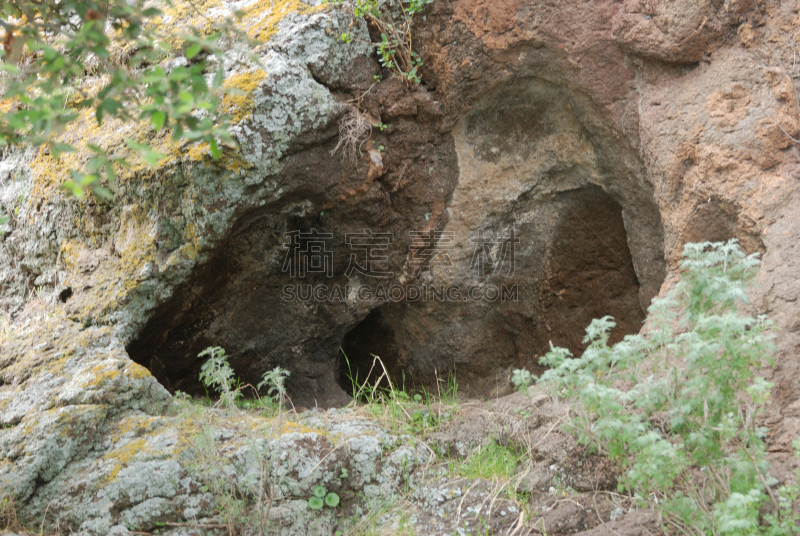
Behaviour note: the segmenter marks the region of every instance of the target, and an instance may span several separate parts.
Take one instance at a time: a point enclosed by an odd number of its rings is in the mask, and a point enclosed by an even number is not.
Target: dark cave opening
[[[388,388],[389,384],[383,372],[388,374],[394,384],[398,385],[398,378],[402,379],[403,372],[400,366],[394,331],[384,317],[380,307],[371,311],[367,317],[346,333],[342,340],[337,359],[336,373],[336,381],[345,392],[352,396],[364,385]],[[398,386],[403,387],[402,383]]]
[[[645,316],[640,294],[640,284],[629,247],[622,206],[601,187],[591,185],[555,194],[543,202],[555,219],[541,218],[540,222],[553,221],[548,226],[539,223],[520,230],[523,237],[539,233],[542,245],[520,262],[514,277],[505,283],[520,286],[519,301],[480,303],[457,301],[387,304],[375,309],[344,335],[338,355],[335,376],[338,385],[350,395],[354,392],[354,384],[375,386],[384,370],[373,358],[378,355],[394,385],[409,390],[425,389],[435,393],[447,371],[457,370],[458,389],[470,396],[495,396],[503,394],[508,387],[502,381],[503,373],[516,368],[525,368],[538,375],[544,371],[538,360],[552,345],[565,347],[578,357],[587,346],[583,343],[586,328],[593,319],[609,315],[617,321],[609,339],[612,344],[640,330]],[[385,388],[389,385],[383,378],[378,385]],[[461,326],[473,326],[465,330]]]
[[[582,342],[587,327],[593,319],[609,315],[615,318],[617,325],[612,331],[610,343],[618,342],[626,335],[638,332],[646,316],[640,301],[640,286],[629,247],[621,205],[600,187],[590,186],[578,190],[557,194],[556,201],[562,205],[561,214],[554,235],[539,295],[545,332],[539,345],[543,354],[551,344],[568,348],[575,356],[580,355],[587,345]]]
[[[552,194],[528,208],[540,216],[519,232],[533,244],[506,285],[519,284],[519,301],[477,303],[437,301],[409,303],[387,303],[374,308],[363,318],[340,319],[335,330],[300,332],[296,329],[327,318],[323,304],[310,308],[306,302],[276,302],[277,284],[263,285],[264,272],[257,271],[245,278],[238,274],[244,255],[218,254],[157,313],[127,349],[133,359],[149,368],[155,377],[171,391],[178,390],[202,397],[205,392],[197,377],[202,361],[195,356],[209,345],[225,346],[236,374],[245,383],[257,384],[263,372],[277,366],[292,370],[288,382],[293,398],[313,406],[319,399],[331,404],[345,403],[344,394],[353,395],[355,384],[388,387],[387,380],[378,381],[385,369],[395,386],[437,392],[442,378],[457,367],[458,392],[478,397],[502,394],[504,372],[523,367],[537,374],[543,371],[538,359],[553,345],[567,347],[576,356],[584,350],[584,331],[592,320],[610,314],[618,323],[611,336],[612,343],[639,331],[645,316],[620,202],[602,188],[592,185]],[[281,320],[289,317],[306,318],[288,330]],[[249,256],[263,258],[263,246],[244,249]],[[221,251],[238,251],[243,234]],[[259,234],[252,233],[247,240],[262,245]],[[294,351],[298,341],[308,342]],[[376,363],[373,356],[379,356],[382,364]]]

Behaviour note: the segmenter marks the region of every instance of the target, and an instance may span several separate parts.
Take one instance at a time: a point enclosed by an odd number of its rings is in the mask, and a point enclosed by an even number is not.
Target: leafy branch
[[[154,133],[165,129],[175,141],[202,141],[208,143],[213,158],[219,158],[221,145],[236,145],[228,132],[228,119],[218,114],[219,92],[224,76],[220,38],[231,28],[228,20],[216,31],[206,35],[194,28],[180,35],[167,34],[161,22],[165,12],[142,1],[110,0],[62,0],[58,2],[41,2],[34,0],[13,0],[0,4],[0,38],[4,44],[0,51],[0,146],[26,143],[36,146],[46,146],[53,158],[79,150],[75,145],[57,141],[56,136],[73,126],[82,117],[81,110],[91,110],[98,126],[112,118],[125,122],[148,122]],[[97,196],[109,199],[116,188],[116,169],[127,164],[127,154],[110,154],[103,148],[90,144],[91,155],[83,168],[71,170],[72,179],[63,186],[80,198],[86,188]],[[147,143],[129,138],[126,142],[128,150],[153,166],[166,155],[154,151]]]

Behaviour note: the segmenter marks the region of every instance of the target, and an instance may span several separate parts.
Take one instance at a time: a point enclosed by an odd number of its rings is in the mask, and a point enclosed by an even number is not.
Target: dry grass
[[[16,504],[13,496],[4,494],[0,496],[0,530],[15,532],[23,532],[24,530],[18,519],[17,514]]]
[[[13,332],[11,320],[6,316],[0,314],[0,342],[12,339],[13,337]]]
[[[335,148],[331,151],[331,155],[335,154],[341,149],[343,157],[355,164],[361,154],[363,145],[372,134],[372,125],[368,114],[359,110],[357,106],[353,106],[342,118],[339,122],[339,140]]]

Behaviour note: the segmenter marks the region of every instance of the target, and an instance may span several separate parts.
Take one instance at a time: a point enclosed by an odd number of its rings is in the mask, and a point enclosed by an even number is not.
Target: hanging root
[[[335,148],[331,152],[331,156],[341,149],[343,157],[355,164],[358,160],[361,153],[361,148],[366,141],[371,136],[372,130],[372,126],[367,113],[361,111],[354,105],[342,118],[339,122],[339,140]]]

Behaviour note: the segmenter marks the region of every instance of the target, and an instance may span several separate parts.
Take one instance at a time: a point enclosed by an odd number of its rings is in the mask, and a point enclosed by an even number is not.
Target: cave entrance
[[[397,387],[405,387],[397,384],[398,380],[402,381],[403,371],[400,365],[394,330],[384,317],[380,307],[371,311],[366,318],[345,334],[341,342],[338,358],[336,377],[337,383],[347,393],[352,395],[364,384],[387,389],[389,384],[384,375],[384,368]],[[375,356],[380,357],[380,364],[376,361]]]
[[[632,259],[620,204],[601,188],[593,185],[577,190],[558,194],[555,201],[560,204],[560,215],[551,244],[540,295],[546,339],[542,341],[542,353],[547,352],[550,343],[570,349],[573,355],[579,356],[586,346],[582,341],[587,327],[593,319],[609,315],[613,316],[617,324],[611,334],[610,343],[619,342],[625,335],[638,333],[646,316],[640,301],[640,286]]]
[[[600,186],[588,185],[553,194],[530,205],[530,222],[517,228],[524,244],[526,237],[534,245],[528,250],[521,249],[515,273],[505,284],[519,286],[519,300],[473,301],[453,300],[387,304],[373,310],[343,336],[336,371],[336,381],[349,395],[354,392],[353,380],[375,386],[384,371],[380,365],[373,366],[375,355],[379,356],[395,386],[437,392],[441,372],[457,369],[458,391],[469,397],[500,396],[511,389],[504,375],[517,368],[525,368],[538,375],[544,371],[538,360],[554,345],[568,348],[575,356],[580,356],[586,346],[583,342],[586,328],[593,319],[609,315],[617,321],[609,342],[614,343],[640,330],[645,314],[621,204]],[[378,385],[388,388],[388,381],[382,380]]]

